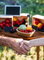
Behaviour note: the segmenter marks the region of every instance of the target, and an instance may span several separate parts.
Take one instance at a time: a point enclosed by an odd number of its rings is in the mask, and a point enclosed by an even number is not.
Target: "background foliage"
[[[31,16],[30,21],[29,21],[31,25],[32,17],[32,16],[37,14],[42,15],[44,16],[44,0],[0,0],[0,14],[4,14],[4,9],[5,5],[14,5],[15,4],[23,6],[22,7],[22,11],[20,12],[25,13],[29,13]],[[0,60],[30,60],[28,59],[32,60],[36,60],[37,56],[35,55],[37,55],[36,51],[36,47],[33,47],[30,52],[26,55],[21,55],[23,56],[19,55],[19,56],[15,53],[14,52],[10,47],[7,47],[6,51],[3,46],[0,46]],[[40,60],[44,59],[43,58],[43,47],[40,47]]]
[[[1,0],[0,3],[0,9],[2,9],[2,10],[1,12],[0,10],[1,14],[5,14],[4,13],[3,9],[4,11],[4,6],[7,5],[14,5],[15,4],[23,6],[22,7],[22,12],[24,13],[28,13],[32,15],[37,14],[44,15],[44,0],[15,0],[17,1],[13,0]],[[25,9],[25,10],[24,11],[24,9]]]

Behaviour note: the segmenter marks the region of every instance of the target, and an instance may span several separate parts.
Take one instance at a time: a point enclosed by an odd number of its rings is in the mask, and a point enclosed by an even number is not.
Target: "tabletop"
[[[43,33],[39,31],[35,32],[33,36],[28,38],[26,37],[21,36],[16,33],[18,32],[13,33],[7,32],[0,32],[0,35],[4,35],[10,37],[17,38],[21,38],[25,40],[29,40],[33,39],[40,38],[44,37],[44,33]]]

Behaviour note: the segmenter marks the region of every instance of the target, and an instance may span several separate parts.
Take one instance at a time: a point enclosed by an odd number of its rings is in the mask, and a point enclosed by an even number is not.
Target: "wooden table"
[[[34,37],[28,38],[21,36],[18,35],[17,32],[13,33],[14,34],[7,32],[0,32],[0,35],[4,35],[9,37],[18,38],[23,38],[25,40],[29,40],[33,39],[40,38],[44,37],[44,33],[41,33],[39,30],[38,32],[34,32],[36,33],[32,36]],[[39,45],[37,48],[37,60],[39,60]],[[44,56],[44,46],[43,48],[43,58]],[[42,59],[44,60],[44,58]]]

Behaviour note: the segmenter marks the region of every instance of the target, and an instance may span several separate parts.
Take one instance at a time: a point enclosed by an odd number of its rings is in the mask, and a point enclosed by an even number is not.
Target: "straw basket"
[[[35,31],[35,29],[33,29],[33,32],[27,33],[19,31],[17,27],[16,32],[17,30],[18,35],[26,37],[32,37],[34,35]]]

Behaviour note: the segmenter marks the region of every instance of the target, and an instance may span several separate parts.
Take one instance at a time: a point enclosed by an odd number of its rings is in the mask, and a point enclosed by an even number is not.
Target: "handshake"
[[[10,47],[19,55],[25,54],[24,55],[28,53],[29,52],[31,47],[38,46],[44,46],[44,38],[37,38],[39,39],[34,39],[29,41],[21,39],[15,39],[15,42],[14,40],[12,45],[14,46]]]
[[[44,46],[44,38],[33,39],[33,40],[28,41],[21,39],[17,39],[9,37],[4,37],[0,36],[0,46],[6,46],[10,47],[19,55],[25,54],[24,55],[28,53],[29,52],[31,47],[38,46]]]
[[[11,47],[18,55],[22,55],[23,54],[24,55],[28,53],[30,51],[31,45],[30,41],[28,41],[21,39],[15,39],[15,41],[13,41],[13,43]]]

